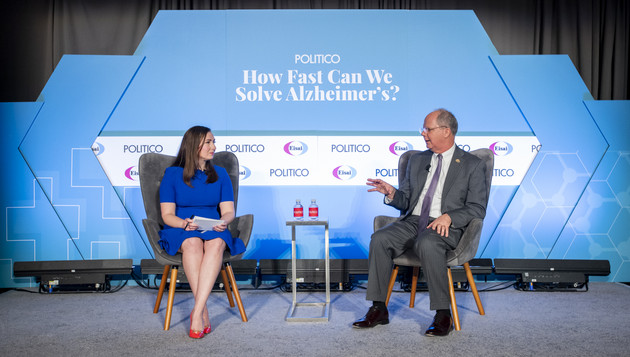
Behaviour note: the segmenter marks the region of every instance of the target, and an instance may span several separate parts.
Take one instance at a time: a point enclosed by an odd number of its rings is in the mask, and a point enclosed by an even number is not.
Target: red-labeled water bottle
[[[304,216],[303,207],[299,198],[298,200],[297,198],[296,203],[293,209],[293,215],[295,220],[303,220]]]
[[[318,206],[315,199],[311,199],[311,203],[309,207],[309,219],[312,220],[318,220],[319,214],[318,210]]]

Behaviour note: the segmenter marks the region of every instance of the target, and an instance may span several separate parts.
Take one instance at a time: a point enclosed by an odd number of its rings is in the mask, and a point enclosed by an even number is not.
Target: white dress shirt
[[[436,218],[442,215],[441,209],[442,193],[446,177],[453,155],[455,148],[455,144],[446,151],[442,153],[442,162],[440,174],[434,196],[433,197],[429,214],[429,217]],[[417,204],[414,208],[412,212],[413,215],[420,215],[423,201],[432,179],[438,165],[438,161],[437,154],[434,153],[432,156],[428,174],[424,186]]]

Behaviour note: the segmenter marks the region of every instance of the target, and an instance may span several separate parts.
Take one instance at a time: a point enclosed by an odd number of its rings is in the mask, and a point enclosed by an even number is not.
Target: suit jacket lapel
[[[417,187],[422,190],[427,178],[428,173],[427,167],[431,164],[432,152],[428,151],[423,153],[420,164],[417,168],[418,171],[415,176],[417,181],[414,183],[416,188]]]
[[[456,145],[446,178],[443,188],[442,195],[442,203],[445,203],[445,198],[448,192],[456,180],[460,173],[462,166],[462,159],[464,155],[464,151],[459,148]]]
[[[420,158],[419,165],[415,168],[416,172],[412,173],[410,177],[414,180],[410,183],[412,187],[412,195],[411,197],[412,201],[409,210],[409,214],[417,204],[424,185],[426,182],[428,172],[426,168],[431,162],[432,155],[433,153],[429,150],[420,153]]]

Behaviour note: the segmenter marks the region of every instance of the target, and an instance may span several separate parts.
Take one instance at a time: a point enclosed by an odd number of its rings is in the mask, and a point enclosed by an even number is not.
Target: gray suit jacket
[[[447,174],[442,195],[442,214],[447,213],[451,218],[452,222],[451,229],[463,229],[475,217],[483,219],[486,211],[487,199],[485,172],[485,165],[481,159],[456,147]],[[410,156],[405,176],[392,201],[387,204],[400,210],[403,218],[409,215],[417,204],[428,174],[427,168],[430,164],[432,153],[430,149]]]

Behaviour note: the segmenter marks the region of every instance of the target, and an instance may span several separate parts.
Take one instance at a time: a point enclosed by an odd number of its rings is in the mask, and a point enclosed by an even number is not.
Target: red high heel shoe
[[[205,336],[205,327],[203,331],[197,331],[192,329],[192,313],[191,311],[190,320],[190,326],[189,337],[195,339],[199,339]]]
[[[211,326],[209,321],[208,326],[205,326],[204,324],[204,331],[203,329],[204,334],[209,334],[211,331]],[[208,311],[204,312],[207,313],[207,312]]]

